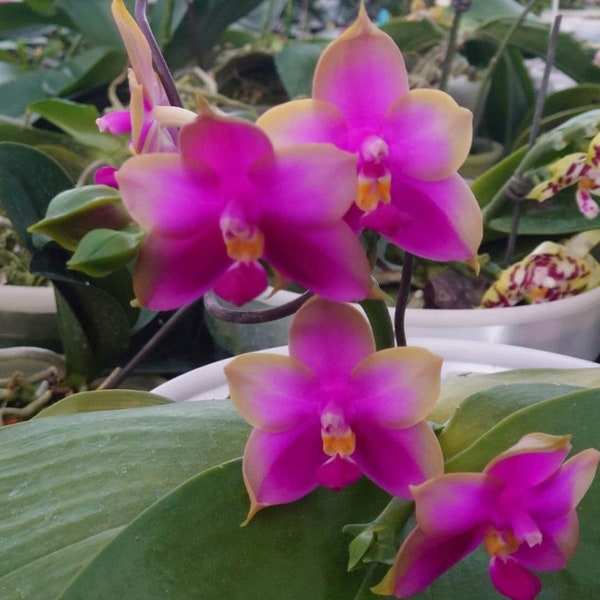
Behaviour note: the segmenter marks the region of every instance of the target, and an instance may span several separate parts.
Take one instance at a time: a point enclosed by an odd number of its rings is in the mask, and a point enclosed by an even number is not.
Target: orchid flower
[[[126,48],[131,65],[128,75],[130,94],[130,106],[128,110],[111,112],[98,119],[97,123],[101,132],[107,131],[115,135],[131,133],[130,151],[134,154],[153,152],[177,152],[176,132],[174,128],[193,121],[196,115],[192,112],[178,107],[171,106],[161,83],[153,69],[152,54],[149,44],[133,17],[128,13],[123,0],[113,0],[111,7],[113,16]],[[111,183],[106,179],[111,174],[105,169],[100,171],[96,179],[96,183]]]
[[[409,91],[408,77],[402,54],[392,39],[373,25],[362,3],[357,21],[325,49],[317,65],[313,83],[313,98],[292,101],[268,110],[257,122],[269,135],[277,147],[299,142],[330,142],[345,150],[358,154],[358,190],[353,208],[346,217],[356,231],[368,227],[409,252],[434,260],[466,260],[476,265],[476,253],[482,237],[482,217],[475,198],[466,183],[456,172],[469,153],[472,135],[471,113],[457,105],[449,95],[438,90],[422,89]]]
[[[337,490],[352,483],[363,474],[391,494],[410,499],[410,486],[442,472],[443,458],[436,436],[424,420],[436,402],[440,387],[441,359],[422,348],[394,348],[376,352],[373,336],[367,321],[355,307],[314,297],[302,307],[294,317],[289,334],[289,356],[261,353],[243,355],[236,358],[225,368],[232,402],[240,413],[254,428],[248,440],[243,459],[243,474],[251,502],[248,520],[263,507],[296,501],[321,485]]]
[[[542,243],[523,259],[503,271],[495,283],[487,290],[482,299],[481,306],[487,308],[513,306],[522,301],[533,304],[547,302],[576,295],[600,284],[600,265],[589,251],[600,242],[600,230],[589,230],[576,235],[564,245],[548,241]]]
[[[389,573],[373,591],[377,593],[407,597],[419,593],[455,564],[482,544],[490,558],[489,569],[492,583],[500,593],[513,600],[533,600],[541,588],[541,582],[531,570],[552,571],[563,569],[575,552],[578,539],[578,519],[575,509],[592,483],[600,458],[600,452],[595,449],[584,450],[562,464],[571,449],[570,436],[557,436],[532,432],[490,462],[481,473],[454,473],[441,475],[411,489],[415,499],[417,525],[404,542]]]
[[[284,277],[330,299],[347,301],[365,299],[370,289],[369,264],[361,245],[343,218],[356,187],[354,156],[330,145],[306,144],[275,151],[266,134],[250,122],[218,116],[204,105],[196,121],[181,128],[179,153],[144,154],[130,158],[116,174],[125,207],[147,235],[141,246],[134,274],[134,286],[139,301],[150,308],[162,310],[176,308],[196,299],[212,289],[222,298],[237,305],[245,304],[264,291],[268,284],[263,260]]]
[[[600,195],[600,132],[591,140],[587,152],[573,153],[563,157],[554,163],[550,168],[552,177],[538,184],[532,189],[527,198],[543,202],[549,199],[565,188],[577,184],[575,195],[577,205],[581,213],[588,219],[593,219],[599,214],[600,208],[591,195]]]

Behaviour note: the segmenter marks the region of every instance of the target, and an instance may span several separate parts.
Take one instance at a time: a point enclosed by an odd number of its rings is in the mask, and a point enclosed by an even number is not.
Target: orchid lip
[[[259,260],[263,255],[265,243],[265,236],[256,226],[230,217],[222,217],[220,225],[228,256],[234,261],[249,262]]]

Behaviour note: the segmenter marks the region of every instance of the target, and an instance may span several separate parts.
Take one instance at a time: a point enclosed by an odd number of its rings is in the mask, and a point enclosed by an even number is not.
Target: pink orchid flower
[[[248,520],[258,511],[267,506],[293,502],[321,485],[337,490],[355,481],[363,474],[392,495],[411,498],[410,486],[442,472],[443,458],[436,436],[424,419],[433,407],[439,394],[441,359],[422,348],[394,348],[376,352],[373,336],[366,320],[356,308],[314,297],[298,311],[292,323],[289,336],[289,356],[261,353],[243,355],[234,359],[225,369],[232,401],[239,412],[254,428],[248,440],[243,459],[243,474],[251,502]]]
[[[475,198],[467,184],[456,172],[469,153],[472,135],[472,117],[468,110],[459,107],[450,96],[438,90],[427,89],[409,90],[408,76],[402,55],[393,40],[370,22],[363,4],[356,22],[326,48],[317,65],[313,83],[313,98],[289,102],[269,110],[256,122],[270,135],[276,146],[302,142],[330,142],[345,150],[358,154],[358,191],[353,208],[346,217],[356,230],[371,228],[409,252],[434,260],[467,260],[476,265],[476,253],[482,238],[482,217]]]
[[[405,597],[419,593],[460,560],[482,544],[490,557],[489,570],[493,585],[500,593],[513,600],[533,600],[541,589],[541,581],[530,569],[549,571],[563,569],[574,553],[578,539],[578,519],[575,509],[592,483],[600,458],[600,452],[595,449],[584,450],[562,464],[571,449],[570,436],[557,436],[533,432],[525,436],[516,444],[491,461],[481,473],[454,473],[442,475],[411,489],[415,499],[417,525],[402,545],[392,568],[382,583],[373,591]]]
[[[109,113],[96,120],[100,131],[119,135],[125,133],[131,133],[130,149],[133,154],[153,152],[177,152],[177,138],[176,127],[193,121],[196,115],[190,111],[177,107],[171,106],[163,87],[153,68],[152,53],[148,42],[134,19],[128,12],[123,0],[114,0],[110,8],[127,51],[131,66],[128,72],[129,87],[131,96],[129,109]],[[96,183],[112,184],[113,180],[110,168],[104,168],[97,174]]]
[[[330,145],[308,144],[275,151],[266,134],[250,122],[218,116],[205,105],[195,122],[182,128],[180,135],[180,153],[158,153],[135,156],[126,161],[117,174],[123,202],[132,217],[148,234],[141,246],[134,273],[134,286],[139,302],[153,309],[165,310],[178,307],[198,298],[211,289],[224,299],[238,305],[248,302],[264,291],[268,282],[262,260],[268,263],[285,278],[330,299],[347,301],[365,299],[370,289],[369,264],[361,245],[343,218],[355,187],[355,157]]]

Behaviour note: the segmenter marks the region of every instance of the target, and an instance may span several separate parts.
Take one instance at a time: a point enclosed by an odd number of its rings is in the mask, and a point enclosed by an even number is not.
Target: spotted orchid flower
[[[600,458],[600,452],[595,449],[584,450],[563,463],[571,449],[570,436],[557,436],[532,432],[488,464],[482,473],[454,473],[441,475],[411,489],[415,499],[417,526],[405,540],[388,575],[375,589],[377,593],[408,597],[421,592],[437,578],[482,544],[490,558],[489,571],[492,583],[501,594],[513,600],[532,600],[541,590],[541,581],[531,570],[552,571],[563,569],[575,552],[578,539],[578,519],[575,509],[592,483]]]
[[[600,132],[591,141],[587,152],[573,153],[563,157],[550,166],[551,178],[538,184],[532,189],[527,198],[543,202],[548,200],[564,189],[573,185],[577,186],[575,197],[577,205],[581,213],[588,219],[594,219],[600,213],[600,208],[591,195],[600,195]]]
[[[122,0],[113,0],[111,7],[113,16],[127,51],[131,66],[128,72],[130,99],[129,109],[109,113],[98,119],[97,124],[101,132],[109,132],[115,135],[131,133],[130,149],[133,154],[139,154],[153,152],[177,152],[177,133],[176,128],[190,122],[195,118],[195,114],[182,108],[171,106],[164,89],[153,67],[152,53],[149,44],[135,20],[128,12]],[[104,169],[97,174],[96,183],[110,183],[110,170]]]
[[[371,228],[409,252],[434,260],[466,260],[476,264],[476,253],[482,237],[482,217],[474,196],[457,171],[469,152],[472,135],[471,113],[457,105],[450,96],[438,90],[427,89],[409,90],[408,77],[402,54],[392,39],[370,22],[363,4],[356,22],[326,48],[317,65],[313,83],[313,98],[292,101],[270,109],[257,121],[278,146],[302,142],[331,142],[343,149],[358,154],[358,192],[347,219],[356,230]]]
[[[140,248],[134,274],[134,287],[139,301],[150,308],[161,310],[176,308],[196,299],[212,289],[222,298],[237,305],[247,303],[267,288],[266,262],[285,278],[328,298],[346,301],[363,299],[368,295],[370,286],[369,265],[361,244],[343,218],[355,187],[355,157],[330,145],[307,144],[275,151],[266,134],[250,122],[218,116],[205,105],[195,122],[182,128],[180,134],[180,153],[144,154],[130,158],[116,174],[125,207],[147,235]]]
[[[261,353],[243,355],[234,359],[225,369],[232,402],[243,417],[254,427],[244,452],[243,473],[251,504],[249,518],[264,507],[292,502],[302,497],[321,485],[337,490],[352,483],[363,474],[391,494],[410,499],[409,486],[442,472],[443,458],[436,436],[424,420],[436,402],[440,387],[441,359],[422,348],[394,348],[376,352],[373,336],[366,320],[358,310],[350,305],[314,298],[305,304],[294,317],[289,334],[289,356]]]
[[[542,243],[523,259],[501,272],[499,277],[483,296],[480,306],[487,308],[513,306],[523,301],[530,304],[548,302],[576,295],[597,286],[600,282],[600,265],[589,251],[600,242],[600,230],[590,230],[576,235],[564,245],[548,241]]]

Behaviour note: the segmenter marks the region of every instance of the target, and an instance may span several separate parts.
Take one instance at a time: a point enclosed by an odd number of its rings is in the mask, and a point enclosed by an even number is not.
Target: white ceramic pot
[[[405,319],[407,339],[411,345],[417,337],[481,341],[533,348],[590,360],[596,359],[600,354],[600,287],[580,295],[550,303],[491,309],[407,309]],[[287,330],[291,321],[289,317],[272,323],[255,325],[225,323],[212,320],[211,330],[220,344],[234,354],[287,344]],[[297,298],[297,294],[281,290],[269,298],[266,294],[243,309],[263,309],[281,305]]]
[[[11,285],[0,285],[0,347],[25,346],[36,346],[56,349],[60,344],[59,339],[55,297],[53,287],[35,287]]]
[[[444,359],[441,377],[446,378],[449,374],[479,372],[489,373],[520,368],[599,368],[596,363],[572,357],[541,351],[490,343],[443,339],[423,338],[416,338],[410,341],[413,345],[427,348]],[[228,389],[223,371],[224,366],[233,359],[225,359],[190,371],[166,382],[155,388],[153,392],[176,401],[194,401],[227,398]],[[287,354],[287,346],[282,346],[264,351],[279,354]]]
[[[406,314],[406,332],[408,341],[415,337],[437,337],[488,342],[533,348],[590,360],[596,359],[600,353],[600,287],[579,295],[549,303],[502,308],[442,310],[432,309],[407,309]]]

